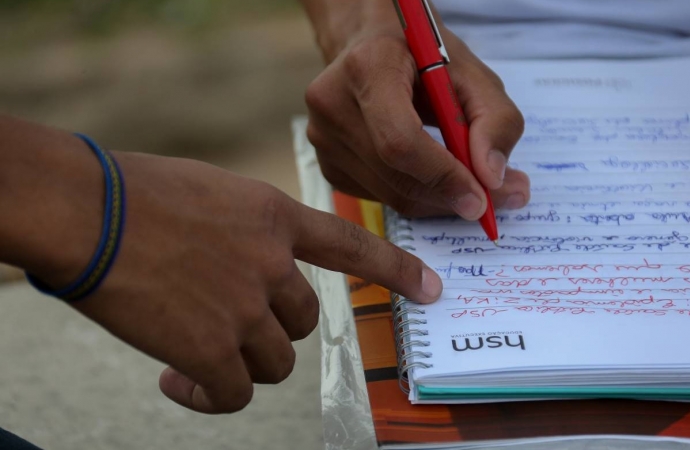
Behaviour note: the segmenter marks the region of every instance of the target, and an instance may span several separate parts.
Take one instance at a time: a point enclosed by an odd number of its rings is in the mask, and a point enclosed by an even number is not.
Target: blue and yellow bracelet
[[[103,168],[105,177],[105,211],[102,231],[97,250],[89,264],[76,281],[63,288],[55,290],[37,278],[27,273],[27,279],[34,287],[43,293],[63,300],[67,302],[73,302],[84,298],[96,290],[106,277],[117,255],[123,233],[125,218],[125,188],[123,179],[120,169],[112,155],[102,149],[90,138],[81,134],[75,134],[88,145],[98,158]]]

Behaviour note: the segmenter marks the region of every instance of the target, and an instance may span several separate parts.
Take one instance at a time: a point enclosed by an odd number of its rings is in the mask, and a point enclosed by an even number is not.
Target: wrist
[[[86,266],[98,243],[104,209],[103,200],[104,196],[103,173],[98,161],[83,141],[70,134],[6,117],[0,117],[0,178],[2,182],[0,189],[0,212],[11,219],[0,223],[0,260],[21,268],[41,279],[50,285],[58,287],[73,281]]]
[[[339,0],[302,0],[315,30],[317,44],[321,50],[327,64],[331,62],[347,47],[367,37],[384,34],[402,35],[401,25],[391,0],[350,0],[346,2]]]

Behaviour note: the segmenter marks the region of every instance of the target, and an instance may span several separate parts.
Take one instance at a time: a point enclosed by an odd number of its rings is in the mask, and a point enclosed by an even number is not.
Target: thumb
[[[159,380],[159,387],[162,393],[171,400],[180,405],[195,411],[203,413],[212,414],[216,412],[216,408],[202,387],[192,380],[171,367],[167,367],[161,374]]]
[[[164,369],[159,378],[159,388],[164,395],[177,404],[200,413],[211,414],[229,413],[239,411],[249,404],[253,394],[253,385],[244,367],[238,367],[233,370],[224,373],[221,381],[217,382],[218,386],[210,389],[205,387],[171,367]],[[224,362],[218,362],[216,366],[223,366]],[[215,371],[207,370],[208,374]]]

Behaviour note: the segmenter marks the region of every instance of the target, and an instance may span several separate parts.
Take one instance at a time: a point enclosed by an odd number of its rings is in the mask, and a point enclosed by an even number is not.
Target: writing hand
[[[491,189],[495,207],[520,208],[529,201],[529,178],[522,172],[506,168],[506,162],[523,129],[523,117],[506,93],[500,79],[457,38],[440,25],[451,60],[449,71],[470,126],[470,149],[476,178],[422,128],[423,124],[434,124],[433,115],[416,77],[416,68],[390,0],[377,7],[369,5],[340,6],[335,2],[306,0],[329,66],[309,87],[306,98],[309,109],[308,137],[316,149],[323,174],[334,186],[347,193],[384,202],[405,215],[414,216],[455,213],[469,220],[479,219],[487,207],[482,184]],[[351,34],[337,33],[319,22],[328,23],[328,16],[319,7],[332,12],[331,21],[340,14],[342,19],[372,15],[377,19],[354,26]]]
[[[128,206],[126,227],[119,256],[106,281],[93,295],[73,306],[126,342],[171,366],[160,376],[160,388],[167,397],[184,406],[203,413],[233,412],[244,407],[252,397],[253,383],[276,383],[286,378],[293,368],[295,353],[290,342],[306,337],[318,323],[318,298],[295,264],[295,258],[333,270],[346,272],[381,284],[423,303],[435,300],[441,293],[441,280],[418,259],[353,224],[300,204],[269,185],[194,161],[116,152],[126,183]],[[94,158],[83,149],[83,158]],[[50,280],[50,274],[37,274]]]

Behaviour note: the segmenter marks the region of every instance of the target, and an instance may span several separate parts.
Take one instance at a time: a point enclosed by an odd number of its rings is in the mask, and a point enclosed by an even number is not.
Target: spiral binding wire
[[[391,293],[391,299],[393,314],[394,333],[396,340],[398,377],[401,390],[409,395],[409,371],[414,368],[429,368],[433,365],[420,360],[430,358],[433,354],[422,349],[430,346],[430,342],[422,338],[428,335],[428,331],[420,327],[427,324],[426,319],[413,316],[420,316],[425,314],[425,310],[417,307],[415,303],[395,293]],[[413,234],[411,234],[412,228],[407,220],[401,217],[389,208],[384,208],[384,218],[386,229],[386,234],[390,242],[407,251],[415,251]]]

